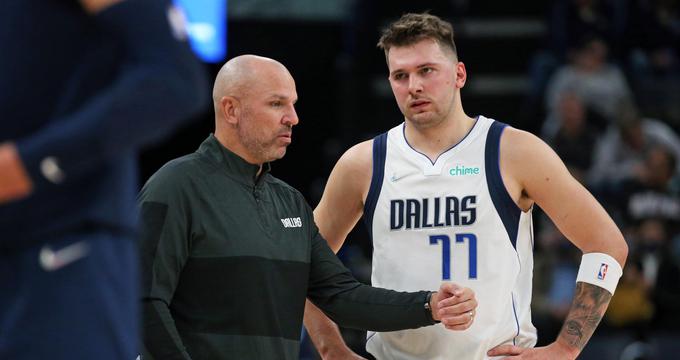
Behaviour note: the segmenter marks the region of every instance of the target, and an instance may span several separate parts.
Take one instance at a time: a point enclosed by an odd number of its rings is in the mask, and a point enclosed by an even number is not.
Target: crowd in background
[[[680,173],[677,162],[680,157],[680,58],[680,9],[677,1],[663,0],[601,1],[593,0],[556,1],[549,23],[549,43],[552,47],[539,53],[534,63],[533,104],[543,104],[544,119],[540,135],[557,152],[575,177],[598,198],[623,231],[631,252],[624,273],[604,321],[604,328],[627,330],[643,342],[651,332],[680,330],[676,320],[680,318]],[[534,318],[544,341],[556,335],[569,308],[581,253],[570,245],[543,214],[537,220]]]

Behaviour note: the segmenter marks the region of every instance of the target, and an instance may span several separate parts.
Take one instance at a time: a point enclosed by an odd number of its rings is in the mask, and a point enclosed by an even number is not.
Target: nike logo
[[[55,251],[51,249],[48,244],[42,247],[39,255],[40,265],[46,271],[55,271],[86,256],[89,251],[89,245],[84,241],[80,241]]]
[[[409,172],[407,173],[398,174],[396,173],[392,173],[391,177],[388,179],[392,182],[396,182],[408,176],[416,174],[416,172]]]

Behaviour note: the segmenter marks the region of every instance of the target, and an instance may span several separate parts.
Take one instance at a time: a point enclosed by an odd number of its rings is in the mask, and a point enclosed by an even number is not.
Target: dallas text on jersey
[[[473,195],[460,198],[453,196],[416,199],[394,199],[390,201],[390,229],[394,230],[428,228],[445,227],[464,225],[472,225],[476,220],[476,209],[477,197]]]

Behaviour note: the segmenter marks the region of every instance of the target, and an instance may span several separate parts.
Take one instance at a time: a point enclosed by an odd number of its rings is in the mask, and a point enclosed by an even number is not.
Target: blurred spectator
[[[588,112],[584,106],[582,101],[577,95],[570,93],[565,93],[561,97],[558,103],[555,116],[558,120],[556,130],[544,129],[546,133],[555,133],[551,136],[544,134],[543,136],[547,143],[551,146],[564,162],[574,177],[583,182],[592,162],[592,154],[594,149],[596,138],[596,131],[592,125],[594,116]]]
[[[609,121],[615,118],[617,105],[632,95],[624,76],[620,69],[615,65],[607,62],[608,46],[601,38],[594,36],[585,37],[579,46],[575,51],[570,63],[560,68],[551,79],[547,87],[546,100],[546,106],[548,113],[547,123],[543,126],[553,127],[557,126],[548,123],[557,121],[554,115],[557,109],[559,101],[563,94],[569,92],[576,94],[584,101],[584,105]]]
[[[630,178],[638,178],[642,175],[644,158],[646,151],[658,145],[665,146],[676,159],[680,158],[680,137],[667,125],[657,120],[641,117],[633,103],[627,101],[619,105],[616,125],[610,125],[602,139],[597,145],[589,178],[591,184],[597,186],[615,183]]]
[[[676,169],[676,158],[664,148],[660,146],[650,149],[647,153],[643,169],[638,179],[633,179],[624,186],[624,191],[629,194],[626,206],[629,222],[636,222],[650,218],[656,218],[676,225],[680,224],[680,198],[677,189],[673,187],[672,179]]]
[[[638,176],[604,186],[600,190],[600,195],[604,196],[610,212],[614,218],[633,228],[634,232],[643,234],[636,236],[642,241],[632,246],[644,250],[650,245],[658,243],[645,240],[661,238],[657,233],[666,232],[657,229],[648,223],[650,218],[661,222],[673,234],[680,234],[680,192],[673,180],[673,176],[676,166],[676,160],[670,152],[661,146],[650,148],[646,153],[645,161],[639,172]],[[655,278],[655,274],[650,275],[648,266],[645,271],[645,277],[650,281]],[[636,231],[634,227],[641,225],[645,226]]]
[[[597,37],[610,46],[618,47],[625,21],[626,7],[621,5],[618,0],[555,0],[550,7],[550,11],[546,18],[548,32],[545,38],[545,48],[534,55],[529,63],[530,89],[521,110],[521,116],[527,121],[543,121],[545,114],[541,109],[545,99],[546,88],[555,72],[561,65],[574,61],[574,57],[582,46],[583,40],[589,37]],[[551,130],[556,130],[554,124]]]

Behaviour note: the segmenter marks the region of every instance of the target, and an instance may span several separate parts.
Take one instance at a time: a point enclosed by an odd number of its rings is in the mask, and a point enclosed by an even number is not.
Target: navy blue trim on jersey
[[[495,208],[501,219],[508,234],[513,247],[516,249],[516,245],[521,211],[517,206],[508,193],[503,182],[500,170],[500,140],[503,130],[508,125],[494,120],[488,132],[485,147],[485,162],[487,185]]]
[[[530,228],[529,226],[530,232],[530,240],[532,251],[534,248],[534,235],[533,224],[533,220],[534,219],[530,218],[531,224]]]
[[[373,167],[372,177],[364,208],[364,220],[371,238],[372,240],[372,225],[375,208],[381,191],[385,168],[386,156],[387,133],[382,133],[373,139]]]
[[[518,319],[516,310],[514,297],[514,293],[511,292],[511,296],[513,311],[513,313],[517,328],[517,332],[515,336],[514,338],[513,336],[513,345],[517,345],[516,342],[516,340],[520,333],[520,327]]]
[[[479,122],[479,115],[473,120],[475,121],[473,125],[463,138],[453,145],[439,154],[435,160],[433,161],[425,154],[417,150],[409,143],[405,133],[406,123],[403,124],[402,129],[402,133],[405,141],[408,146],[415,152],[421,155],[427,159],[432,165],[435,165],[437,161],[441,156],[457,146],[463,142],[472,132],[476,126]]]

